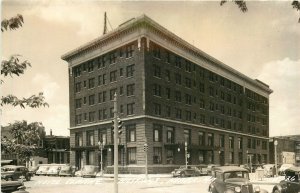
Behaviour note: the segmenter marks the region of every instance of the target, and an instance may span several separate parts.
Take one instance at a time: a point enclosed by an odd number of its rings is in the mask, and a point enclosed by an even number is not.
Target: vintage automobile
[[[1,192],[4,193],[30,193],[24,190],[27,188],[25,187],[22,181],[8,181],[2,180],[1,183]]]
[[[44,165],[41,166],[40,165],[38,169],[35,174],[35,175],[39,176],[40,175],[47,175],[47,171],[49,170],[50,166]]]
[[[47,175],[50,176],[58,176],[61,168],[61,166],[53,165],[55,166],[50,166],[47,172]]]
[[[180,166],[180,168],[178,169],[174,169],[176,170],[172,171],[172,176],[175,177],[187,177],[196,176],[200,176],[201,174],[200,170],[196,167],[189,166],[185,167],[187,166]]]
[[[202,165],[198,165],[198,167],[200,171],[200,175],[208,175],[207,166],[208,165],[200,164]]]
[[[85,165],[81,170],[81,175],[83,178],[86,177],[93,177],[95,178],[99,169],[99,167],[94,165]]]
[[[300,171],[300,167],[292,167],[286,170],[285,171],[285,179],[280,182],[280,183],[273,187],[272,193],[299,193],[300,191]]]
[[[2,167],[1,175],[1,179],[12,181],[13,180],[18,180],[20,178],[25,178],[28,182],[31,179],[32,175],[25,166],[24,166],[7,165]]]
[[[71,177],[75,176],[75,168],[69,165],[65,165],[67,166],[62,166],[60,172],[59,171],[59,176],[71,176]]]
[[[282,164],[278,171],[278,174],[281,175],[285,175],[285,170],[287,170],[289,168],[295,166],[292,164]]]
[[[253,186],[249,180],[249,174],[248,170],[245,169],[240,167],[234,166],[223,166],[219,167],[215,167],[214,170],[213,175],[214,179],[209,186],[209,192],[212,193],[268,193],[267,191],[257,186],[257,187],[253,188]]]

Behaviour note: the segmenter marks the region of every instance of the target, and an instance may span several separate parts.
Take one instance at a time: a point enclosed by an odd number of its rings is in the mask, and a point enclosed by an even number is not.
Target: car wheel
[[[24,178],[26,178],[26,181],[30,181],[31,177],[32,176],[28,175]]]
[[[181,177],[185,177],[186,176],[184,172],[180,174]]]

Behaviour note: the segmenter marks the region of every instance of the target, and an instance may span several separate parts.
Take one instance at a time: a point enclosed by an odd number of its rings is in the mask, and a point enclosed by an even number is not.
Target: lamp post
[[[277,148],[278,142],[276,139],[274,142],[274,153],[275,167],[275,175],[277,176],[278,173],[277,168]]]
[[[188,157],[187,146],[187,142],[185,142],[185,159],[186,169],[187,167],[188,161]]]
[[[103,140],[103,142],[99,141],[98,143],[101,154],[101,158],[100,162],[101,166],[101,176],[103,176],[103,151],[105,143]]]

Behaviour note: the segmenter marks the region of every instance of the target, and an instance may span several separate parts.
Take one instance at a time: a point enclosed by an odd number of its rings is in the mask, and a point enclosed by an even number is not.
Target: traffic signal
[[[148,150],[148,146],[145,142],[144,147],[144,151],[147,152]]]
[[[118,118],[118,132],[120,136],[122,132],[123,122],[122,120]]]

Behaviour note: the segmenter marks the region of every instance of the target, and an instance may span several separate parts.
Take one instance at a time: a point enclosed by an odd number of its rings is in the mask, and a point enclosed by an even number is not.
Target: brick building
[[[100,155],[97,142],[102,140],[106,143],[103,155],[104,165],[109,166],[113,165],[112,130],[113,104],[112,100],[115,92],[118,96],[118,114],[124,123],[124,131],[119,138],[119,164],[132,172],[141,172],[145,161],[144,143],[149,144],[148,161],[150,172],[167,171],[162,169],[185,164],[184,144],[186,141],[189,154],[188,162],[193,165],[214,163],[227,164],[237,164],[247,162],[247,153],[252,155],[252,163],[268,162],[269,112],[269,96],[272,92],[268,85],[248,77],[210,56],[172,33],[148,17],[144,15],[122,24],[116,29],[62,56],[62,60],[68,61],[69,73],[70,115],[70,144],[72,153],[70,159],[71,163],[79,167],[86,164],[99,165]]]

